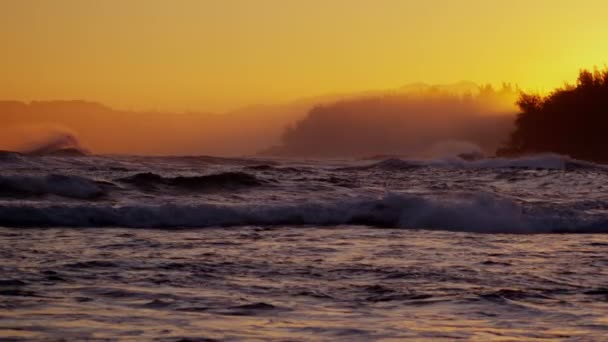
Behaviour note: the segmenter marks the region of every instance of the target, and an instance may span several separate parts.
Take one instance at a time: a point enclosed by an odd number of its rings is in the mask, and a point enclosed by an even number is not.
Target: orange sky
[[[608,9],[607,0],[415,0],[84,0],[0,0],[0,98],[21,100],[50,99],[89,99],[123,109],[196,110],[223,111],[247,104],[280,102],[303,96],[391,88],[414,82],[449,83],[461,80],[498,83],[505,81],[519,83],[524,89],[547,90],[575,78],[579,68],[605,65],[608,60],[608,25],[605,19]]]

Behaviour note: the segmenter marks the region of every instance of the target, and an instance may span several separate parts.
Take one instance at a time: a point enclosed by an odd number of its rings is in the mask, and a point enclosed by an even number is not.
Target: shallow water
[[[602,340],[608,333],[608,235],[502,235],[342,226],[330,228],[298,227],[256,228],[251,227],[175,230],[102,228],[82,229],[0,229],[0,240],[4,247],[0,253],[0,336],[26,340],[65,338],[69,340],[103,339],[168,340],[192,339],[241,340],[400,340],[406,338],[437,340],[471,339],[480,341],[553,339]]]

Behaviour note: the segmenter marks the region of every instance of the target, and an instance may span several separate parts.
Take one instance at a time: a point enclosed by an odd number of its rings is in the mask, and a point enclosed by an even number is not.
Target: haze
[[[118,0],[96,1],[66,0],[3,0],[0,4],[0,71],[3,81],[0,90],[3,98],[17,100],[81,99],[100,102],[118,109],[221,112],[254,103],[282,102],[305,96],[393,88],[419,81],[442,84],[466,80],[497,85],[505,80],[525,88],[544,90],[575,78],[578,69],[606,63],[608,45],[602,43],[608,35],[608,27],[605,23],[606,3],[601,0],[517,0],[505,2],[478,0],[453,1],[449,0],[414,1],[400,0],[310,0],[294,1],[272,0],[253,1],[245,0]]]
[[[604,64],[608,55],[608,45],[602,43],[608,35],[608,27],[605,23],[606,3],[599,0],[570,1],[564,0],[508,1],[461,0],[408,1],[404,0],[311,0],[293,1],[271,0],[178,0],[85,1],[77,0],[3,0],[0,4],[1,99],[26,102],[33,101],[79,100],[95,102],[120,113],[166,113],[168,117],[160,121],[149,115],[139,115],[128,125],[120,127],[112,115],[100,120],[108,125],[97,127],[82,112],[38,113],[36,120],[20,120],[21,113],[0,113],[3,124],[63,126],[105,153],[211,153],[230,154],[249,153],[275,145],[286,126],[301,118],[315,105],[368,91],[381,92],[392,91],[411,83],[450,84],[464,80],[497,86],[504,81],[516,84],[523,89],[543,92],[574,78],[580,68]],[[208,113],[237,113],[221,124],[211,123]],[[171,113],[187,113],[198,117],[190,121]],[[138,124],[145,125],[159,126],[148,131],[138,129]],[[240,128],[259,127],[253,134]],[[250,110],[252,104],[271,105]],[[145,139],[131,134],[147,132]]]

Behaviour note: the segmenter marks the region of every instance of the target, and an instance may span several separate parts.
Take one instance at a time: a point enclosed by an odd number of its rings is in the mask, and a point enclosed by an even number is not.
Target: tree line
[[[526,154],[550,152],[567,155],[574,158],[602,162],[608,162],[608,146],[607,142],[608,118],[608,68],[601,70],[596,69],[593,71],[581,70],[575,85],[566,85],[555,90],[546,96],[522,92],[517,102],[520,111],[515,120],[515,128],[508,141],[496,154],[503,156],[516,156]]]

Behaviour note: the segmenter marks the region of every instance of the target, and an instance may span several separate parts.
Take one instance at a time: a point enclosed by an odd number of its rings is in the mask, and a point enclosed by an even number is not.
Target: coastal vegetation
[[[581,70],[575,85],[566,85],[555,90],[546,96],[527,93],[521,93],[517,104],[520,110],[515,121],[515,128],[505,146],[498,150],[498,155],[509,156],[549,152],[567,155],[574,158],[600,162],[608,162],[607,134],[608,128],[608,69],[600,70],[596,69],[593,71]]]

